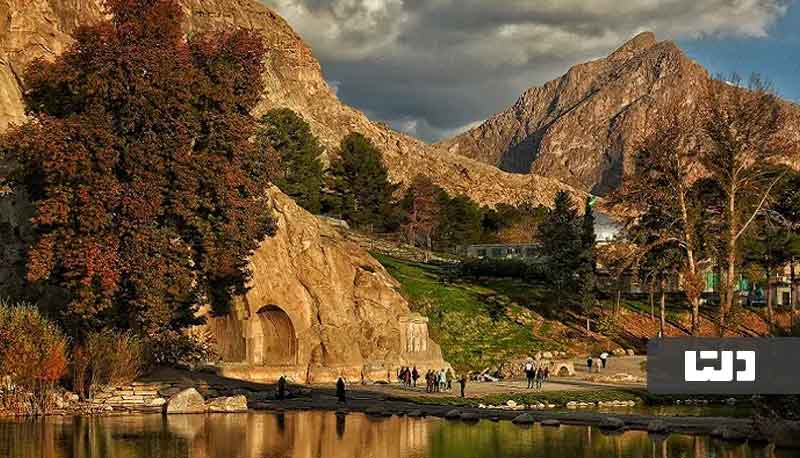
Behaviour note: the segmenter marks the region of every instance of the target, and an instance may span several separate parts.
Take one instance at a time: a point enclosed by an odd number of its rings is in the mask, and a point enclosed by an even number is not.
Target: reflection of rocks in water
[[[205,424],[205,416],[198,414],[176,414],[166,416],[165,418],[167,430],[170,434],[190,440],[193,440],[197,435],[201,433]]]
[[[773,450],[771,446],[754,447],[744,444],[734,444],[714,439],[674,434],[667,436],[648,435],[646,431],[628,431],[620,435],[609,436],[594,428],[563,425],[559,428],[547,428],[537,424],[525,429],[508,422],[481,421],[476,423],[450,422],[438,419],[420,419],[394,416],[377,422],[362,414],[337,415],[332,412],[307,411],[282,413],[256,412],[229,414],[112,417],[94,418],[49,418],[35,422],[0,420],[0,457],[27,458],[103,458],[107,457],[146,458],[154,457],[197,458],[233,457],[240,458],[481,458],[569,458],[673,458],[782,458],[796,455],[789,451]]]
[[[362,414],[338,416],[330,412],[313,412],[265,413],[256,413],[232,415],[189,416],[199,419],[202,425],[194,430],[188,426],[177,430],[182,436],[188,431],[202,430],[204,434],[195,436],[191,445],[192,457],[232,456],[246,458],[341,458],[366,457],[397,458],[422,455],[426,447],[430,422],[394,417],[378,424],[372,422]],[[190,418],[187,424],[195,425]]]

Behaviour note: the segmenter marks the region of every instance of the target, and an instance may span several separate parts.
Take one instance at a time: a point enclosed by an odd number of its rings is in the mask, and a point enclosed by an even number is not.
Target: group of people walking
[[[606,368],[607,362],[610,353],[603,351],[599,356],[599,358],[596,358],[591,355],[588,356],[587,361],[587,371],[591,373],[594,367],[595,372],[599,372],[601,367],[604,369]]]
[[[425,375],[426,381],[426,390],[428,393],[450,391],[452,389],[453,373],[449,370],[442,369],[438,371],[434,370],[428,370]]]
[[[452,384],[454,380],[454,375],[451,369],[444,369],[438,370],[430,369],[425,373],[426,391],[430,393],[447,392],[452,390]],[[400,382],[406,387],[417,387],[417,381],[421,375],[416,366],[412,367],[401,367],[397,375]],[[465,381],[458,380],[462,385],[466,385],[466,378],[462,377]]]
[[[545,381],[549,380],[550,374],[549,367],[543,364],[536,364],[532,361],[527,361],[524,367],[524,371],[526,376],[528,389],[532,389],[541,390]]]
[[[402,367],[398,373],[398,377],[402,384],[407,387],[416,387],[420,375],[415,365],[414,368]]]

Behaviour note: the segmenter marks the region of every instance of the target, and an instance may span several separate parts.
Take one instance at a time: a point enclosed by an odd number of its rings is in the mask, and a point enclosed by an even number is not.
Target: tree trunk
[[[691,333],[695,337],[699,332],[699,309],[700,301],[694,290],[694,282],[698,273],[695,261],[695,257],[693,241],[693,229],[689,215],[686,202],[686,197],[682,185],[678,194],[681,211],[681,216],[683,220],[684,233],[684,237],[686,244],[687,263],[690,275],[692,276],[691,281],[692,297],[689,298],[692,318]]]
[[[766,285],[766,299],[768,319],[769,331],[771,335],[774,331],[774,308],[773,304],[774,298],[772,287],[772,280],[771,271],[767,268],[766,274],[767,278]]]
[[[729,231],[727,245],[725,289],[725,295],[724,300],[720,303],[719,326],[719,337],[724,336],[726,323],[726,314],[733,309],[735,292],[736,260],[736,240],[737,228],[733,221],[735,213],[735,200],[732,193],[729,199],[729,206],[728,210],[730,219],[729,224]]]
[[[651,321],[655,321],[654,306],[654,297],[655,281],[654,279],[650,281],[649,293],[650,315]]]
[[[425,261],[426,263],[430,261],[432,249],[432,239],[430,233],[426,233],[426,244],[425,257]]]
[[[666,305],[666,294],[664,286],[664,279],[662,278],[660,282],[660,333],[661,337],[665,337]]]
[[[790,298],[791,314],[791,318],[790,322],[791,330],[794,331],[795,315],[796,306],[798,303],[798,286],[796,281],[795,262],[797,261],[793,258],[790,262]]]

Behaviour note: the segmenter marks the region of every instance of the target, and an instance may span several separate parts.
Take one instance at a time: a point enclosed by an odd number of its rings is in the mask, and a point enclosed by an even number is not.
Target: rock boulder
[[[206,410],[205,402],[202,396],[195,388],[189,388],[179,392],[168,399],[165,406],[165,412],[168,414],[183,414],[204,413]]]
[[[245,412],[248,410],[247,399],[244,395],[237,395],[236,396],[212,398],[207,403],[207,410],[210,412]]]

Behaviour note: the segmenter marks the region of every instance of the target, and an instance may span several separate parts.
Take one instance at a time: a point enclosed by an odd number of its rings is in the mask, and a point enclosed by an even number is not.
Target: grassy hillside
[[[415,310],[428,317],[431,336],[441,345],[445,358],[460,370],[480,371],[488,367],[514,363],[541,350],[564,350],[579,354],[622,347],[644,351],[647,339],[658,334],[657,303],[653,317],[646,296],[622,298],[618,315],[614,316],[614,299],[605,299],[593,315],[592,332],[585,331],[585,320],[569,309],[557,309],[552,298],[545,290],[545,286],[498,278],[483,278],[479,281],[447,280],[452,277],[444,267],[392,257],[382,253],[372,253],[402,285],[402,292]],[[685,304],[680,297],[668,297],[667,316],[666,336],[688,336],[690,317]],[[729,335],[762,335],[768,330],[761,311],[740,309],[733,315],[736,328],[729,331]],[[716,335],[713,310],[704,310],[701,319],[701,335]]]
[[[430,318],[429,326],[432,337],[442,346],[445,358],[459,370],[482,370],[487,367],[511,362],[512,358],[531,354],[543,349],[550,350],[562,349],[558,343],[540,338],[533,333],[534,326],[523,318],[514,319],[515,315],[525,316],[526,312],[519,304],[502,300],[494,300],[501,295],[509,296],[515,293],[521,293],[521,286],[512,282],[499,282],[488,286],[464,283],[445,283],[446,273],[441,267],[393,258],[379,254],[373,254],[402,285],[402,292],[412,303],[416,310]]]

